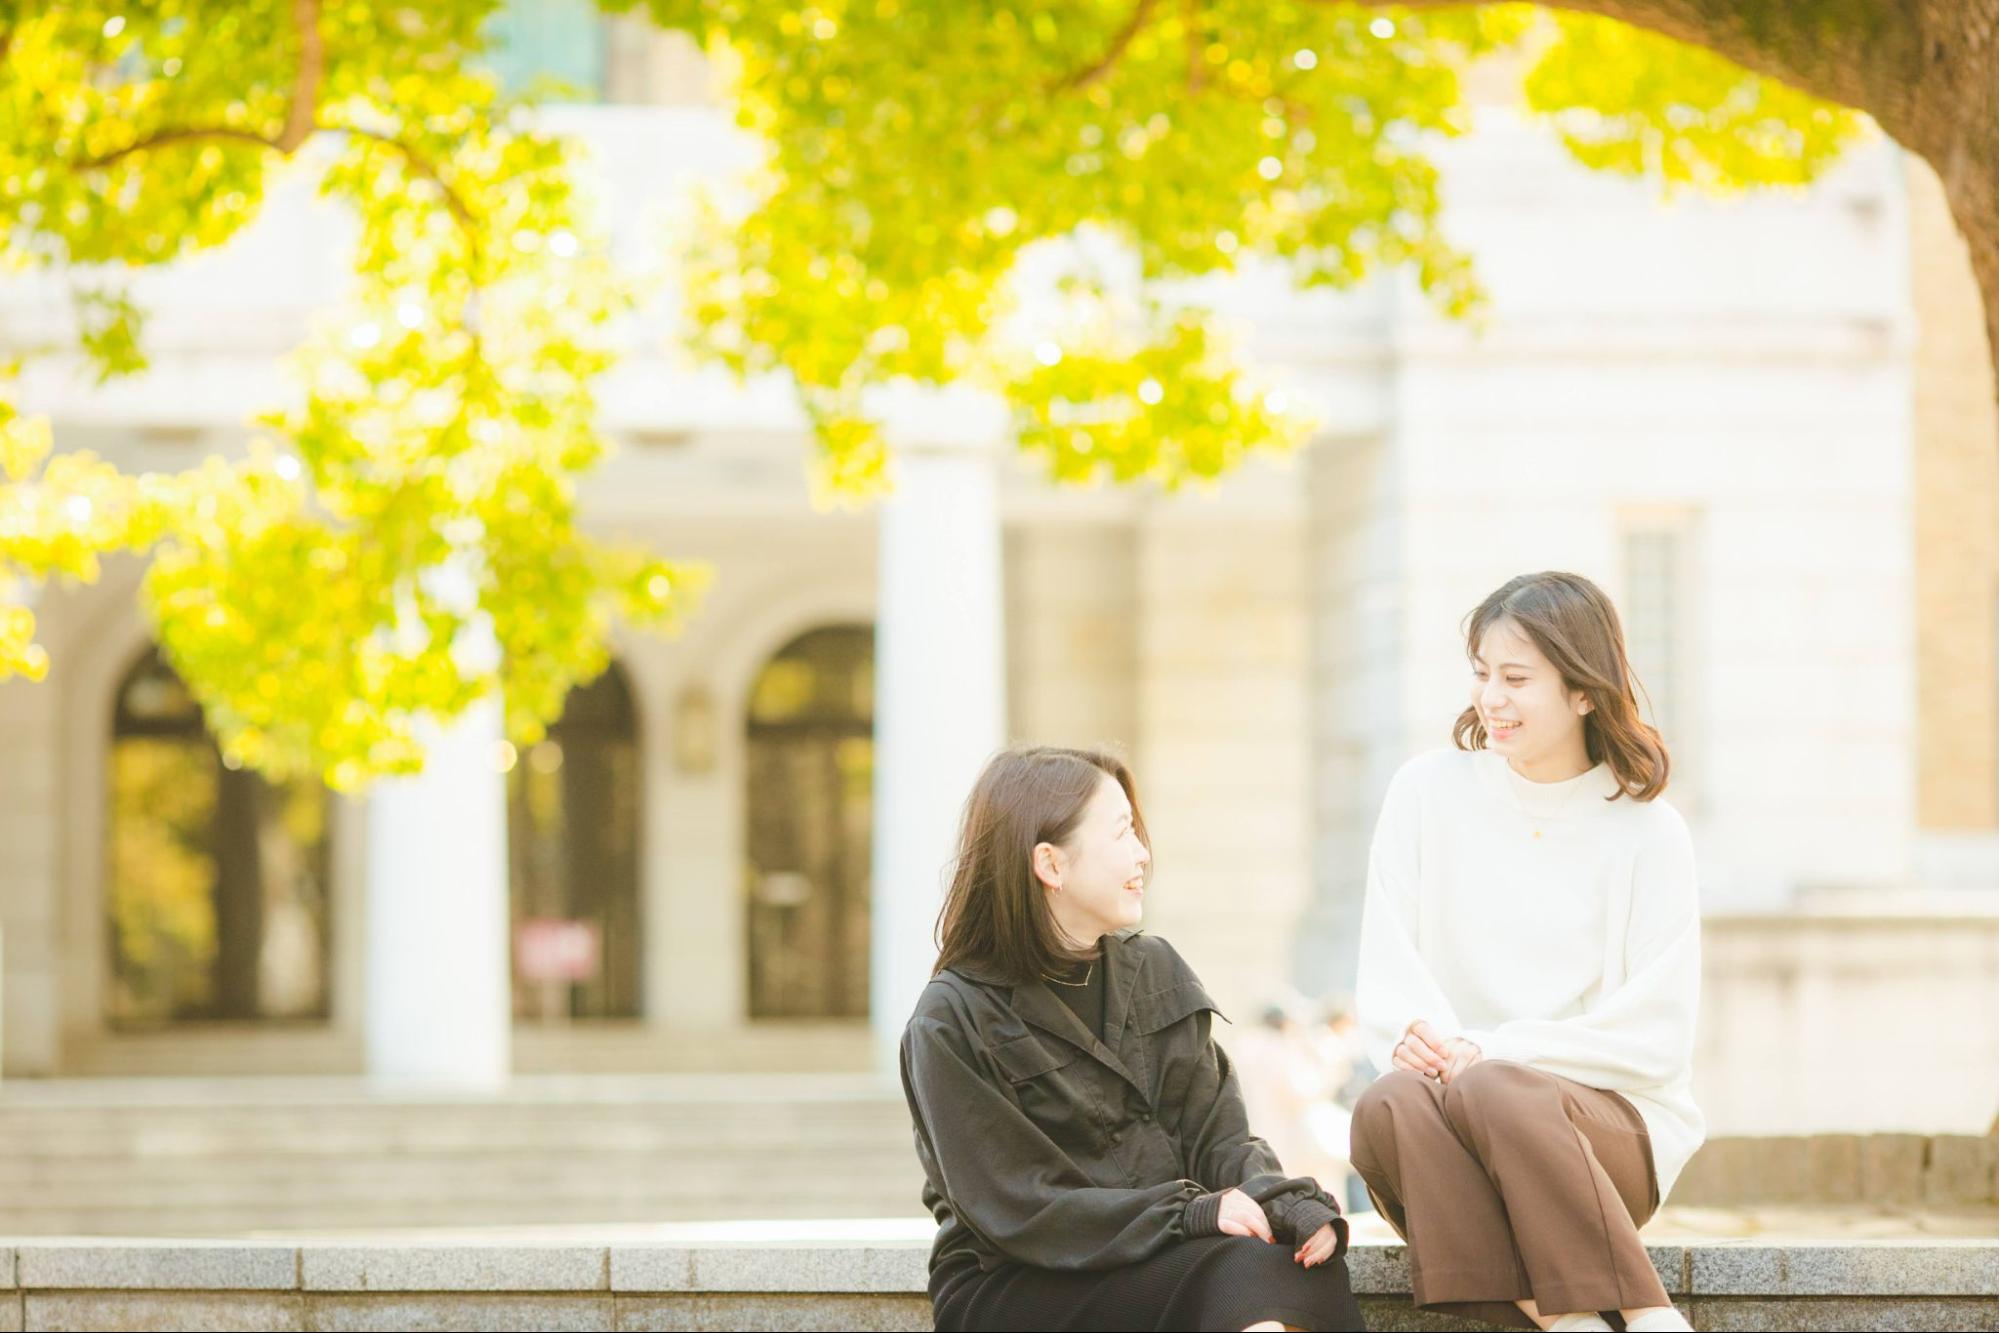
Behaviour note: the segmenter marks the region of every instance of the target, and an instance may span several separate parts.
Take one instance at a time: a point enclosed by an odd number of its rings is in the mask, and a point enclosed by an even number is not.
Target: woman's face
[[[1100,780],[1075,830],[1064,844],[1041,843],[1034,849],[1034,867],[1048,895],[1057,922],[1077,947],[1090,948],[1102,936],[1137,924],[1141,920],[1145,870],[1151,856],[1135,830],[1130,803],[1120,783],[1107,773]]]
[[[1584,749],[1584,717],[1591,707],[1583,691],[1566,689],[1558,670],[1512,620],[1502,617],[1489,625],[1473,651],[1471,701],[1487,732],[1488,746],[1522,769]]]

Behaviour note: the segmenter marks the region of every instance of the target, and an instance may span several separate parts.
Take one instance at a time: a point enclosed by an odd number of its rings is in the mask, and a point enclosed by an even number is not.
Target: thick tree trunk
[[[1999,380],[1999,13],[1995,14],[1961,56],[1963,66],[1945,88],[1922,100],[1902,142],[1927,160],[1939,176],[1955,220],[1968,245],[1969,257],[1984,303],[1989,352]]]

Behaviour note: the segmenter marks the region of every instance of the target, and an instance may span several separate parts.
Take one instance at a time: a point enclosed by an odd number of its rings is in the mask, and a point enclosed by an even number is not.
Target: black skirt
[[[1254,1237],[1214,1236],[1181,1241],[1142,1262],[1107,1271],[1058,1271],[1008,1263],[985,1273],[972,1264],[934,1275],[931,1287],[935,1328],[941,1333],[953,1330],[1243,1330],[1255,1323],[1274,1320],[1303,1329],[1340,1331],[1365,1329],[1342,1256],[1307,1269],[1293,1261],[1293,1245],[1266,1243]]]

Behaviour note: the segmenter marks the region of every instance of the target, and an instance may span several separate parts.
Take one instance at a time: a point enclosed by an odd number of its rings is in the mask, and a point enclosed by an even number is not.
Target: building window
[[[516,947],[515,1016],[523,1019],[634,1018],[640,1015],[642,946],[639,901],[640,748],[633,697],[625,671],[614,663],[594,681],[571,691],[561,716],[538,744],[526,747],[508,777],[508,827],[512,917]],[[565,935],[588,941],[587,956],[551,968],[538,960],[548,940]]]
[[[643,9],[628,14],[606,15],[590,0],[508,0],[492,16],[485,31],[489,46],[483,60],[511,94],[547,92],[554,101],[672,106],[710,105],[716,102],[710,68],[698,44],[687,32],[663,30]]]
[[[772,657],[753,684],[748,711],[747,857],[749,1004],[751,1018],[864,1018],[868,1015],[872,793],[874,636],[871,626],[842,626],[816,630],[799,637]]]
[[[511,94],[543,92],[553,83],[562,90],[553,100],[597,102],[604,99],[606,67],[606,28],[603,16],[593,0],[507,0],[489,18],[485,33],[489,45],[484,62]]]
[[[328,1012],[329,792],[316,778],[274,783],[225,763],[191,693],[155,649],[145,654],[126,675],[117,691],[109,766],[108,931],[111,966],[105,1003],[107,1024],[121,1030],[211,1020],[326,1019]]]
[[[1693,536],[1691,516],[1676,512],[1635,516],[1626,520],[1621,540],[1624,583],[1621,611],[1631,663],[1640,683],[1640,705],[1645,718],[1661,731],[1674,762],[1669,790],[1676,805],[1685,812],[1697,796],[1690,757],[1695,748],[1692,645],[1691,567]]]

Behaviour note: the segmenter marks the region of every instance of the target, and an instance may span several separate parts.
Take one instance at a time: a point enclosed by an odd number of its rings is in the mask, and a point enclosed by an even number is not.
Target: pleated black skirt
[[[1350,1287],[1344,1258],[1334,1258],[1308,1270],[1293,1261],[1293,1246],[1248,1237],[1218,1236],[1181,1241],[1148,1260],[1109,1271],[1057,1271],[1010,1264],[983,1273],[974,1264],[934,1275],[931,1288],[935,1326],[940,1333],[956,1330],[1082,1330],[1234,1331],[1271,1320],[1307,1330],[1362,1330],[1365,1326]]]

